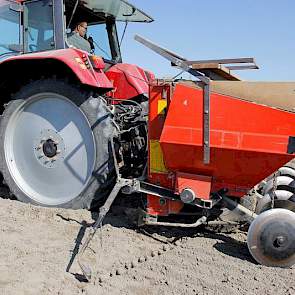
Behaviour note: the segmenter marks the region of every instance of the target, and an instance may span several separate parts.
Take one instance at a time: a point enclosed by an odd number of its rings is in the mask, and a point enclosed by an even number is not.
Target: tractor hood
[[[126,1],[124,0],[85,0],[84,5],[91,10],[96,13],[102,13],[106,16],[113,16],[117,21],[140,22],[144,22],[148,23],[153,21],[153,19],[145,13]]]

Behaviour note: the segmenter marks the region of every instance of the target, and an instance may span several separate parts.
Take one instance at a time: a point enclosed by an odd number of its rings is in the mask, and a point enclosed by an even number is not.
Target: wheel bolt
[[[278,236],[276,240],[276,244],[279,246],[282,246],[284,244],[285,240],[286,239],[282,236]]]

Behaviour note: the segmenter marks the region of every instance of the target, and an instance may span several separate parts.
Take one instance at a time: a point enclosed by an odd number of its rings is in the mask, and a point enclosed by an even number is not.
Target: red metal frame
[[[175,190],[176,192],[180,194],[183,190],[188,189],[189,189],[193,190],[197,198],[204,200],[206,200],[210,199],[211,187],[212,181],[212,177],[207,176],[190,174],[188,173],[176,172],[175,177],[176,175]]]
[[[295,114],[223,95],[211,94],[210,103],[210,165],[204,165],[203,157],[203,89],[178,83],[175,88],[170,84],[151,86],[150,97],[149,141],[155,140],[159,141],[166,171],[159,173],[152,171],[150,166],[149,180],[154,183],[179,191],[177,187],[177,174],[182,173],[205,176],[212,178],[211,193],[227,187],[231,196],[242,197],[248,190],[289,161],[295,156],[287,153],[289,137],[295,135]],[[169,215],[169,204],[162,205],[153,197],[148,197],[148,212],[153,212],[154,215]],[[164,90],[171,94],[167,99],[167,105],[166,114],[158,114],[158,104]],[[192,176],[191,181],[191,188],[197,190]],[[196,191],[197,196],[200,192]]]

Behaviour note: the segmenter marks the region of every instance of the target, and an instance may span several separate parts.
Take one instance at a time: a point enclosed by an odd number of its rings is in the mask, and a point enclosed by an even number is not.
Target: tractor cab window
[[[88,40],[91,42],[93,41],[93,52],[94,54],[102,57],[107,60],[111,60],[113,59],[111,50],[109,38],[105,22],[101,24],[91,25],[88,26],[88,36],[92,38]]]
[[[17,10],[17,5],[12,2],[8,1],[0,0],[0,59],[1,59],[10,55],[18,54],[21,50],[20,41],[20,14]]]
[[[65,0],[65,16],[66,22],[65,27],[67,28],[66,45],[80,49],[85,51],[85,40],[78,40],[79,38],[83,38],[82,34],[85,31],[80,32],[77,24],[83,22],[87,23],[87,29],[85,38],[88,42],[91,48],[91,53],[103,57],[106,61],[110,61],[110,63],[119,62],[121,61],[121,55],[118,43],[118,40],[116,28],[116,21],[113,16],[98,9],[94,10],[91,5],[87,5],[87,3],[93,3],[93,0],[85,1],[78,1],[78,5],[76,0]],[[100,0],[94,0],[100,2],[105,2]],[[76,31],[76,36],[74,35],[74,31]]]
[[[41,1],[33,1],[25,3],[24,12],[24,36],[25,52],[29,52],[42,51],[48,50],[55,49],[54,34],[53,15],[53,11],[52,2],[49,0],[43,0]]]

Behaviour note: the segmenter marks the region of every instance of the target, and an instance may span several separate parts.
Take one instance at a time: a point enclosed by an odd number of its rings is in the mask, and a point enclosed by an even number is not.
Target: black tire
[[[114,180],[114,166],[110,149],[110,141],[115,132],[111,121],[110,114],[101,99],[91,97],[90,92],[73,85],[69,84],[62,80],[50,79],[45,79],[32,82],[24,86],[14,95],[12,99],[6,107],[2,115],[0,126],[0,160],[1,170],[4,181],[14,196],[20,201],[48,207],[57,207],[77,209],[84,208],[90,209],[96,206],[98,201],[106,197],[112,188]],[[24,193],[14,180],[8,168],[5,156],[4,145],[4,139],[8,124],[11,117],[19,106],[32,96],[37,94],[46,92],[61,95],[72,101],[84,114],[88,121],[91,127],[96,148],[94,167],[91,177],[83,191],[69,202],[56,205],[48,205],[37,202]]]

